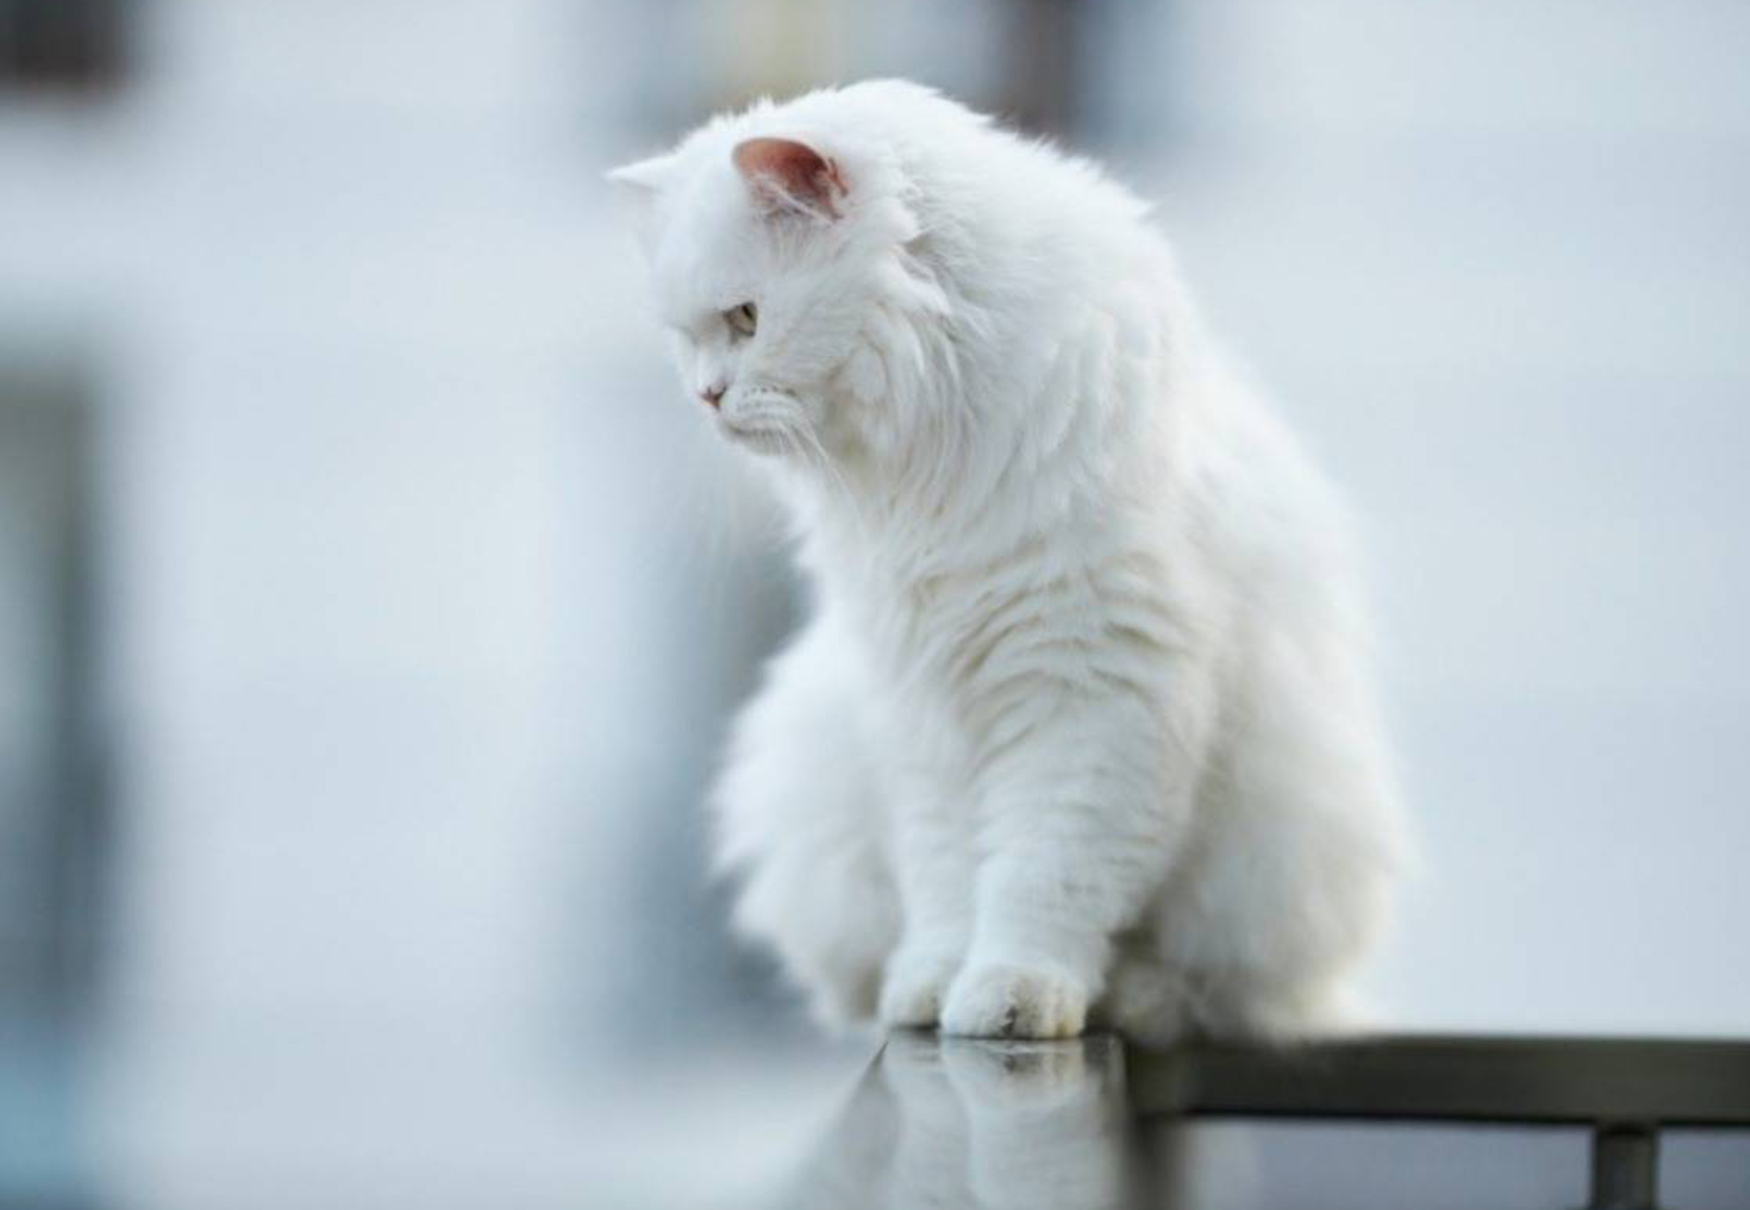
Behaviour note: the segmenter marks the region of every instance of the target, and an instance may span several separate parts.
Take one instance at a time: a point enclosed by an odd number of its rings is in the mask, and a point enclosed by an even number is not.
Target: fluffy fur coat
[[[763,461],[794,518],[797,554],[813,589],[812,612],[738,720],[714,797],[722,861],[740,877],[739,927],[772,946],[824,1015],[983,1036],[1067,1037],[1096,1020],[1157,1041],[1187,1032],[1287,1038],[1328,1029],[1341,1019],[1347,978],[1377,933],[1402,842],[1363,654],[1364,629],[1347,526],[1331,488],[1204,333],[1167,248],[1137,199],[1089,164],[1010,134],[946,98],[904,82],[867,82],[713,120],[672,151],[611,174],[632,198],[680,373],[704,420]]]

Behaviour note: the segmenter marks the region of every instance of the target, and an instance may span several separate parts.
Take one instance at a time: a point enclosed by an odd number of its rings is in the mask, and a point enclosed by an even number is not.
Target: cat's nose
[[[726,383],[718,382],[699,389],[699,396],[705,403],[714,408],[718,407],[727,387]]]

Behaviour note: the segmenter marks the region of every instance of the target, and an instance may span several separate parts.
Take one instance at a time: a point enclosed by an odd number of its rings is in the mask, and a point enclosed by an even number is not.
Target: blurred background
[[[726,941],[723,896],[705,881],[699,794],[730,711],[793,620],[793,587],[766,515],[667,370],[634,247],[613,217],[600,173],[755,95],[884,73],[915,77],[1102,157],[1157,206],[1210,313],[1355,498],[1371,540],[1392,719],[1427,864],[1368,987],[1404,1028],[1750,1034],[1750,570],[1750,7],[1732,0],[1517,0],[1513,3],[1259,0],[0,0],[0,1207],[720,1205],[799,1153],[869,1054],[870,1039],[819,1040],[767,964]]]

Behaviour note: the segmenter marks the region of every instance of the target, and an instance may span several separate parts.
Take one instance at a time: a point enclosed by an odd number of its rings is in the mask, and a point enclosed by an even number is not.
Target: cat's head
[[[836,129],[822,104],[799,111],[765,105],[704,126],[667,154],[619,168],[608,177],[633,199],[641,238],[649,258],[658,313],[670,333],[673,356],[684,387],[698,409],[729,439],[759,452],[791,455],[891,448],[915,437],[917,410],[893,376],[914,372],[922,356],[913,326],[942,305],[937,289],[909,249],[920,232],[892,151],[852,123]]]

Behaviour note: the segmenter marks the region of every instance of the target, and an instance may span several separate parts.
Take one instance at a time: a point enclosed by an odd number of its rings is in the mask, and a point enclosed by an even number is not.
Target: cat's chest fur
[[[868,673],[878,688],[892,694],[944,696],[954,683],[953,666],[981,612],[977,572],[934,567],[889,548],[846,545],[828,555],[805,560],[817,583],[822,604],[840,618],[845,637],[857,646]]]
[[[1152,681],[1164,654],[1181,638],[1188,559],[1173,559],[1164,535],[1108,512],[1103,520],[999,544],[907,545],[902,538],[823,531],[803,545],[801,562],[816,583],[819,608],[833,619],[833,628],[855,652],[870,692],[868,705],[887,731],[933,751],[958,751],[969,759],[1001,734],[1019,698],[1082,693],[1090,678],[1117,674],[1136,683]]]

